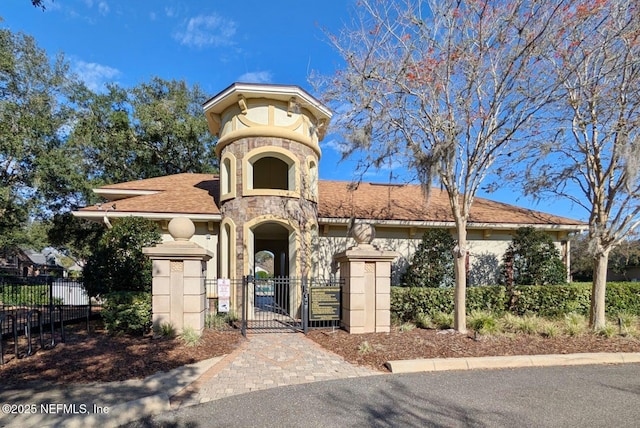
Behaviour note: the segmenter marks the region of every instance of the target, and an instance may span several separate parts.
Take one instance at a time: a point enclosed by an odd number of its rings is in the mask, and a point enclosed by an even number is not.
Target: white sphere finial
[[[168,231],[175,241],[189,241],[191,237],[195,234],[195,225],[189,218],[185,217],[176,217],[171,220],[168,225]]]

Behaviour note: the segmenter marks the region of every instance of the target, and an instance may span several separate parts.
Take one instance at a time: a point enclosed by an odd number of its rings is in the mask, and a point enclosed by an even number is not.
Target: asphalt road
[[[306,427],[414,427],[636,427],[640,426],[640,365],[635,364],[619,365],[560,367],[427,373],[377,376],[315,383],[271,389],[227,398],[181,409],[129,424],[128,427]]]

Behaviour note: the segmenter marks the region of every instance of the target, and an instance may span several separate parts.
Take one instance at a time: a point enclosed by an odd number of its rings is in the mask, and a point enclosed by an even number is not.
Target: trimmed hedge
[[[589,315],[592,283],[573,283],[564,285],[542,286],[514,286],[516,297],[513,312],[519,315],[530,314],[552,317],[574,312],[584,315]],[[438,312],[450,313],[454,311],[453,304],[454,288],[446,289],[391,287],[391,311],[395,318],[403,322],[415,320],[423,314],[431,316]],[[612,282],[607,284],[606,301],[607,314],[614,315],[623,312],[640,316],[640,283],[622,282]],[[504,286],[467,287],[467,313],[477,310],[491,311],[499,315],[509,310],[509,296]]]

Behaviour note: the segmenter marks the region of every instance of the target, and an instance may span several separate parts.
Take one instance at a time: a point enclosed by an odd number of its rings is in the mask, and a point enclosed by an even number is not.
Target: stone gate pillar
[[[164,242],[153,247],[143,248],[143,252],[153,261],[152,302],[152,320],[154,328],[164,323],[171,323],[177,331],[181,332],[185,327],[190,327],[200,334],[203,330],[205,323],[206,295],[205,285],[206,269],[206,262],[213,257],[213,253],[190,241],[195,231],[195,227],[192,221],[185,217],[179,217],[171,220],[167,228],[175,241]]]
[[[390,289],[391,263],[397,257],[397,253],[392,251],[380,251],[370,244],[375,236],[375,229],[369,224],[356,224],[352,234],[358,244],[351,248],[334,256],[340,267],[340,276],[345,281],[342,293],[342,318],[344,328],[350,333],[390,332]]]

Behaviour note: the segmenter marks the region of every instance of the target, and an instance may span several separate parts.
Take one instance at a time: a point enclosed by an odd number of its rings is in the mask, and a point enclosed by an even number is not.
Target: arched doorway
[[[298,294],[291,288],[295,286],[289,279],[290,261],[289,257],[291,253],[289,246],[291,232],[281,224],[274,222],[264,222],[253,228],[254,246],[253,262],[256,281],[255,283],[254,302],[256,310],[280,315],[291,314],[297,299],[293,297]],[[258,269],[259,265],[256,256],[262,254],[273,254],[272,274],[263,278]]]
[[[290,270],[290,262],[289,257],[291,253],[289,246],[291,232],[281,224],[273,222],[268,222],[260,224],[253,228],[254,246],[254,261],[257,253],[265,251],[273,254],[273,277],[288,277]]]

